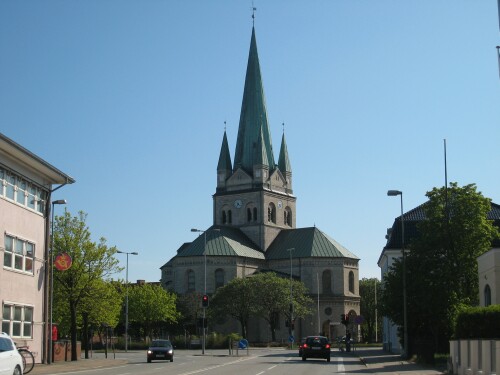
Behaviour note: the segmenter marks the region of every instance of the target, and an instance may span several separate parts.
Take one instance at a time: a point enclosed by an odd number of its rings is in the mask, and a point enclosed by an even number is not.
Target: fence
[[[496,374],[500,369],[500,340],[454,340],[450,341],[450,356],[448,365],[450,372],[456,375],[489,375]]]

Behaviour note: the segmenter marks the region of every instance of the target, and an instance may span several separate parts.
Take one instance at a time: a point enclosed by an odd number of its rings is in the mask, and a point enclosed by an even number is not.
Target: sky
[[[225,126],[233,159],[252,27],[252,1],[225,0],[25,0],[0,0],[0,131],[77,181],[54,192],[53,199],[67,199],[66,209],[74,215],[83,210],[94,241],[102,237],[122,251],[140,253],[129,257],[129,280],[158,281],[161,277],[160,267],[175,255],[179,246],[196,238],[191,228],[207,229],[213,223],[212,199],[216,186],[216,169]],[[381,277],[377,261],[386,242],[385,234],[401,210],[399,197],[387,197],[387,189],[402,190],[405,212],[426,201],[426,192],[445,183],[444,142],[446,138],[448,180],[463,185],[474,183],[483,194],[500,204],[500,82],[496,47],[500,42],[497,2],[493,0],[271,0],[254,0],[256,36],[274,152],[276,161],[284,126],[297,200],[297,227],[317,227],[359,257],[360,278]],[[125,255],[116,254],[125,267]],[[55,214],[62,214],[63,208],[57,205]],[[115,277],[126,279],[124,271]]]

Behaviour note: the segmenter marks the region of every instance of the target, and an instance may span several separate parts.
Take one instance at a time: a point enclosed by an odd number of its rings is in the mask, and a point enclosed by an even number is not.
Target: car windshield
[[[171,345],[170,341],[166,340],[154,340],[151,346],[156,347],[170,347]]]
[[[307,343],[310,345],[315,344],[324,344],[328,341],[324,338],[318,337],[312,337],[307,339]]]
[[[9,351],[15,350],[10,339],[0,337],[0,352]]]

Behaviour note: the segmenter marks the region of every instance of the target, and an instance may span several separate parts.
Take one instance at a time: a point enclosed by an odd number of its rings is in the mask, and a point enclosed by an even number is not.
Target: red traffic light
[[[203,295],[202,300],[202,307],[208,307],[209,305],[209,299],[208,295]]]

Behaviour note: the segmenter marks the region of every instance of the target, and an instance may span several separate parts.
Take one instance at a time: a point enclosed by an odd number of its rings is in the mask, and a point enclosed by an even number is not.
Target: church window
[[[276,209],[274,204],[272,203],[270,203],[268,207],[268,222],[271,222],[276,224]]]
[[[486,307],[491,305],[491,290],[489,285],[488,284],[485,286],[484,293],[484,306]]]
[[[224,286],[224,270],[222,269],[217,269],[215,272],[215,287],[216,289],[220,287]]]
[[[226,212],[224,209],[222,212],[222,224],[226,224],[227,221]]]
[[[257,209],[255,206],[253,209],[253,221],[257,221]]]
[[[329,270],[325,270],[322,275],[322,279],[323,293],[326,294],[330,294],[332,293],[331,284],[331,271]]]
[[[349,290],[351,293],[355,293],[354,288],[354,275],[353,271],[350,271],[349,274]]]
[[[248,207],[247,210],[247,220],[249,223],[252,219],[252,215],[251,208]]]
[[[232,211],[230,210],[228,210],[228,219],[227,217],[228,224],[231,224],[232,222]]]
[[[190,292],[195,291],[195,272],[192,270],[188,270],[187,273],[187,291]]]

